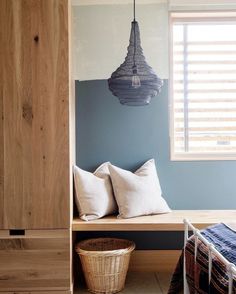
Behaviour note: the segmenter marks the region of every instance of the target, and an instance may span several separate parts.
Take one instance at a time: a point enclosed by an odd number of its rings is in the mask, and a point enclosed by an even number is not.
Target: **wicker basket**
[[[97,238],[95,239],[90,239],[83,241],[79,242],[76,247],[76,252],[79,254],[85,276],[86,283],[89,291],[93,293],[105,293],[107,294],[116,293],[122,290],[124,287],[126,276],[129,264],[130,256],[131,252],[136,248],[134,242],[128,240],[112,238]]]

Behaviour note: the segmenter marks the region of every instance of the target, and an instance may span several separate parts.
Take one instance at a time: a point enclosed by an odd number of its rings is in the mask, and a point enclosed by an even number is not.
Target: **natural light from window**
[[[202,15],[195,13],[193,17],[191,14],[175,13],[172,17],[172,29],[171,80],[170,94],[171,96],[171,143],[172,159],[212,159],[236,158],[236,124],[236,17],[233,16],[227,17],[227,14],[209,14]]]

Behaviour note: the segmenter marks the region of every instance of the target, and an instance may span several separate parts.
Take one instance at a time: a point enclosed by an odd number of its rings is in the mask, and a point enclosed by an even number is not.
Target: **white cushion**
[[[93,173],[88,172],[74,165],[74,176],[75,188],[76,192],[75,199],[79,213],[81,219],[86,220],[91,220],[100,218],[106,215],[113,214],[117,212],[117,205],[114,196],[108,168],[109,162],[106,162],[97,168],[97,170]]]
[[[156,170],[155,163],[154,159],[150,159],[134,173],[117,167],[113,165],[109,165],[109,168],[113,186],[115,197],[118,205],[119,211],[119,217],[124,218],[128,218],[145,215],[164,213],[170,212],[171,210],[162,196],[162,193],[158,177]]]

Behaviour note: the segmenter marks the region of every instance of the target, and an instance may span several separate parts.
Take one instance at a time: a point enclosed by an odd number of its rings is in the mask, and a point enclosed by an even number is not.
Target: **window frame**
[[[169,59],[168,57],[169,65],[169,69],[168,98],[169,133],[170,161],[236,161],[236,151],[234,152],[195,152],[185,153],[187,152],[179,153],[175,153],[174,146],[175,141],[174,130],[174,105],[173,84],[174,80],[173,75],[173,26],[174,22],[173,19],[172,14],[189,14],[189,20],[191,14],[198,13],[208,14],[215,13],[223,14],[232,13],[236,14],[236,10],[211,10],[199,11],[178,10],[176,11],[168,11],[168,23],[169,29],[168,31],[169,35],[168,39],[169,47],[168,45],[169,51]],[[225,15],[225,21],[229,21],[228,17]],[[224,17],[221,17],[223,21]],[[236,15],[235,18],[234,16],[236,23]]]

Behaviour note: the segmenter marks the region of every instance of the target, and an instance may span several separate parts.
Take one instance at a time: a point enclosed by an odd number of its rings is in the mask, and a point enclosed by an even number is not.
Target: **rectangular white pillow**
[[[75,198],[76,203],[79,213],[80,218],[87,221],[97,219],[102,217],[106,215],[113,214],[117,212],[117,205],[114,197],[113,190],[110,177],[108,168],[109,162],[106,162],[99,166],[94,173],[88,172],[74,165],[74,177],[75,189],[76,193]]]
[[[171,211],[169,207],[166,202],[162,196],[162,192],[159,181],[155,165],[154,159],[151,159],[143,165],[134,173],[120,168],[110,164],[109,169],[112,181],[115,197],[118,205],[119,211],[119,217],[124,218],[129,218],[144,215],[158,214],[163,213],[167,213]]]

